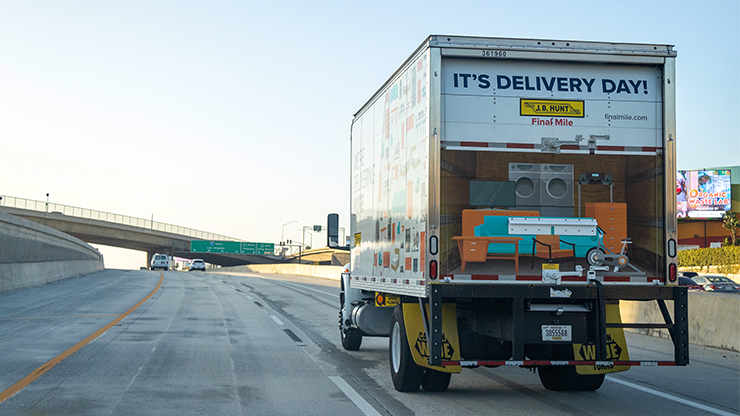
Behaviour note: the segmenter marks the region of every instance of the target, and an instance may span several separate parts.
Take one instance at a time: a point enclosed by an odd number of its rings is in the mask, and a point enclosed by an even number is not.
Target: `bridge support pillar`
[[[153,251],[147,251],[146,254],[147,254],[146,263],[146,267],[148,270],[151,266],[151,263],[153,256],[157,253]]]

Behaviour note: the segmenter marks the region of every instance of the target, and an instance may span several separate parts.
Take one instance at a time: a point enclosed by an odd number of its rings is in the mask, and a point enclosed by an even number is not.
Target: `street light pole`
[[[49,210],[49,193],[46,194],[47,199],[46,204],[46,213],[48,216]]]
[[[308,230],[304,228],[303,233],[304,238],[302,244],[303,245],[305,249],[312,248],[313,248],[312,243],[312,238],[313,232]],[[309,245],[305,245],[305,233],[308,233],[310,238],[310,243]]]
[[[298,221],[291,221],[282,225],[281,236],[281,243],[285,242],[284,241],[284,227],[287,225],[292,223],[296,223]]]

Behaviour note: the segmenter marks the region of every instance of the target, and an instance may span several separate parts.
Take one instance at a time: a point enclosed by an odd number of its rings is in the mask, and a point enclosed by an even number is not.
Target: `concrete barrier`
[[[740,295],[734,294],[690,292],[688,299],[689,331],[689,343],[740,352]],[[620,301],[621,320],[626,323],[665,323],[656,301],[647,302],[627,301]],[[630,331],[647,335],[670,339],[668,329],[628,329]],[[671,314],[671,318],[673,321],[673,301],[666,301],[666,305]]]
[[[277,264],[251,265],[228,267],[216,269],[208,269],[207,272],[247,272],[273,274],[282,274],[317,277],[335,280],[339,281],[340,279],[343,266],[317,265],[293,264],[288,263],[286,264]]]
[[[40,224],[5,213],[0,212],[0,292],[41,284],[77,275],[98,271],[104,268],[102,255],[94,248],[81,240]]]

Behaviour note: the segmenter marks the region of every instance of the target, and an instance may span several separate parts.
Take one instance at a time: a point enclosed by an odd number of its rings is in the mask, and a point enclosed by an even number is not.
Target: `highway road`
[[[545,390],[534,373],[515,367],[467,370],[453,377],[449,390],[441,393],[399,393],[393,389],[389,375],[387,338],[366,338],[359,352],[343,351],[337,327],[338,281],[282,275],[233,274],[108,270],[0,295],[0,415],[363,415],[436,415],[487,414],[516,415],[736,415],[740,413],[740,354],[694,346],[689,367],[636,368],[609,376],[597,392],[553,392]],[[670,359],[670,341],[628,334],[631,357],[646,359]]]

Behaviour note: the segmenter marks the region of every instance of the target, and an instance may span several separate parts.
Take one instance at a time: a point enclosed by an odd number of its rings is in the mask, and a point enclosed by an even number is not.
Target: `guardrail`
[[[245,241],[243,240],[217,234],[150,220],[94,210],[90,209],[34,200],[2,195],[0,198],[0,206],[44,212],[50,215],[65,215],[82,218],[104,221],[147,229],[166,232],[191,237],[195,239],[208,240]]]

